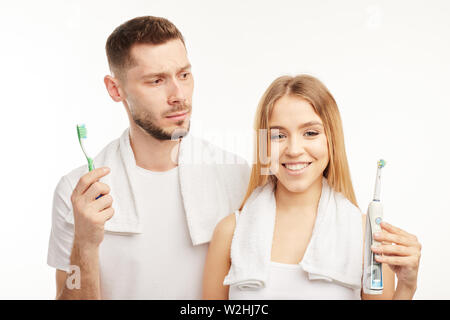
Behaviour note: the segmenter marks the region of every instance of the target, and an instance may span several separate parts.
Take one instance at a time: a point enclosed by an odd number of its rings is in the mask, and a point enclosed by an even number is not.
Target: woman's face
[[[271,146],[271,163],[270,167],[271,171],[278,178],[278,183],[291,192],[305,192],[313,183],[322,178],[323,172],[327,166],[329,161],[327,140],[322,121],[310,103],[302,98],[289,95],[285,95],[276,102],[273,108],[269,123]]]

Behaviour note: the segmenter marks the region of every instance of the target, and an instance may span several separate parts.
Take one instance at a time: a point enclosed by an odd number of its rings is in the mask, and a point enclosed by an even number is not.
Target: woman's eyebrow
[[[311,121],[304,123],[299,126],[298,128],[301,129],[305,127],[307,127],[317,125],[323,126],[322,123],[321,123],[317,121]],[[286,129],[282,126],[276,125],[274,126],[270,126],[270,129],[277,129],[284,130]]]

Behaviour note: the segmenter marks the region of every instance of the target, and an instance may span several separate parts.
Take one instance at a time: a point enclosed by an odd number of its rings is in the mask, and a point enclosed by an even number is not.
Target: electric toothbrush
[[[383,208],[380,199],[381,177],[381,169],[385,166],[386,162],[382,159],[380,159],[377,164],[377,170],[375,187],[373,200],[370,203],[368,207],[368,213],[366,219],[366,239],[364,263],[364,276],[363,280],[364,284],[363,289],[366,294],[382,294],[383,290],[382,263],[376,261],[374,252],[370,249],[372,245],[378,246],[382,244],[373,238],[373,234],[377,232],[381,232],[381,227],[380,225],[383,219]]]

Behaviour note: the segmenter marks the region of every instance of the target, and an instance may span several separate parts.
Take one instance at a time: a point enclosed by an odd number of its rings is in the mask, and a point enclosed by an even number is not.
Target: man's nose
[[[177,79],[172,79],[170,87],[168,102],[171,105],[184,104],[186,99],[180,83]]]

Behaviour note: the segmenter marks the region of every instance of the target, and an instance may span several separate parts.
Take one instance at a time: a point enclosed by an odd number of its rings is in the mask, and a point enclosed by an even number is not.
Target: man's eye
[[[184,79],[189,78],[187,77],[191,74],[187,72],[185,73],[184,73],[180,76]]]
[[[156,85],[161,83],[162,81],[162,79],[154,79],[156,80],[151,80],[147,82],[148,84],[152,85]]]

